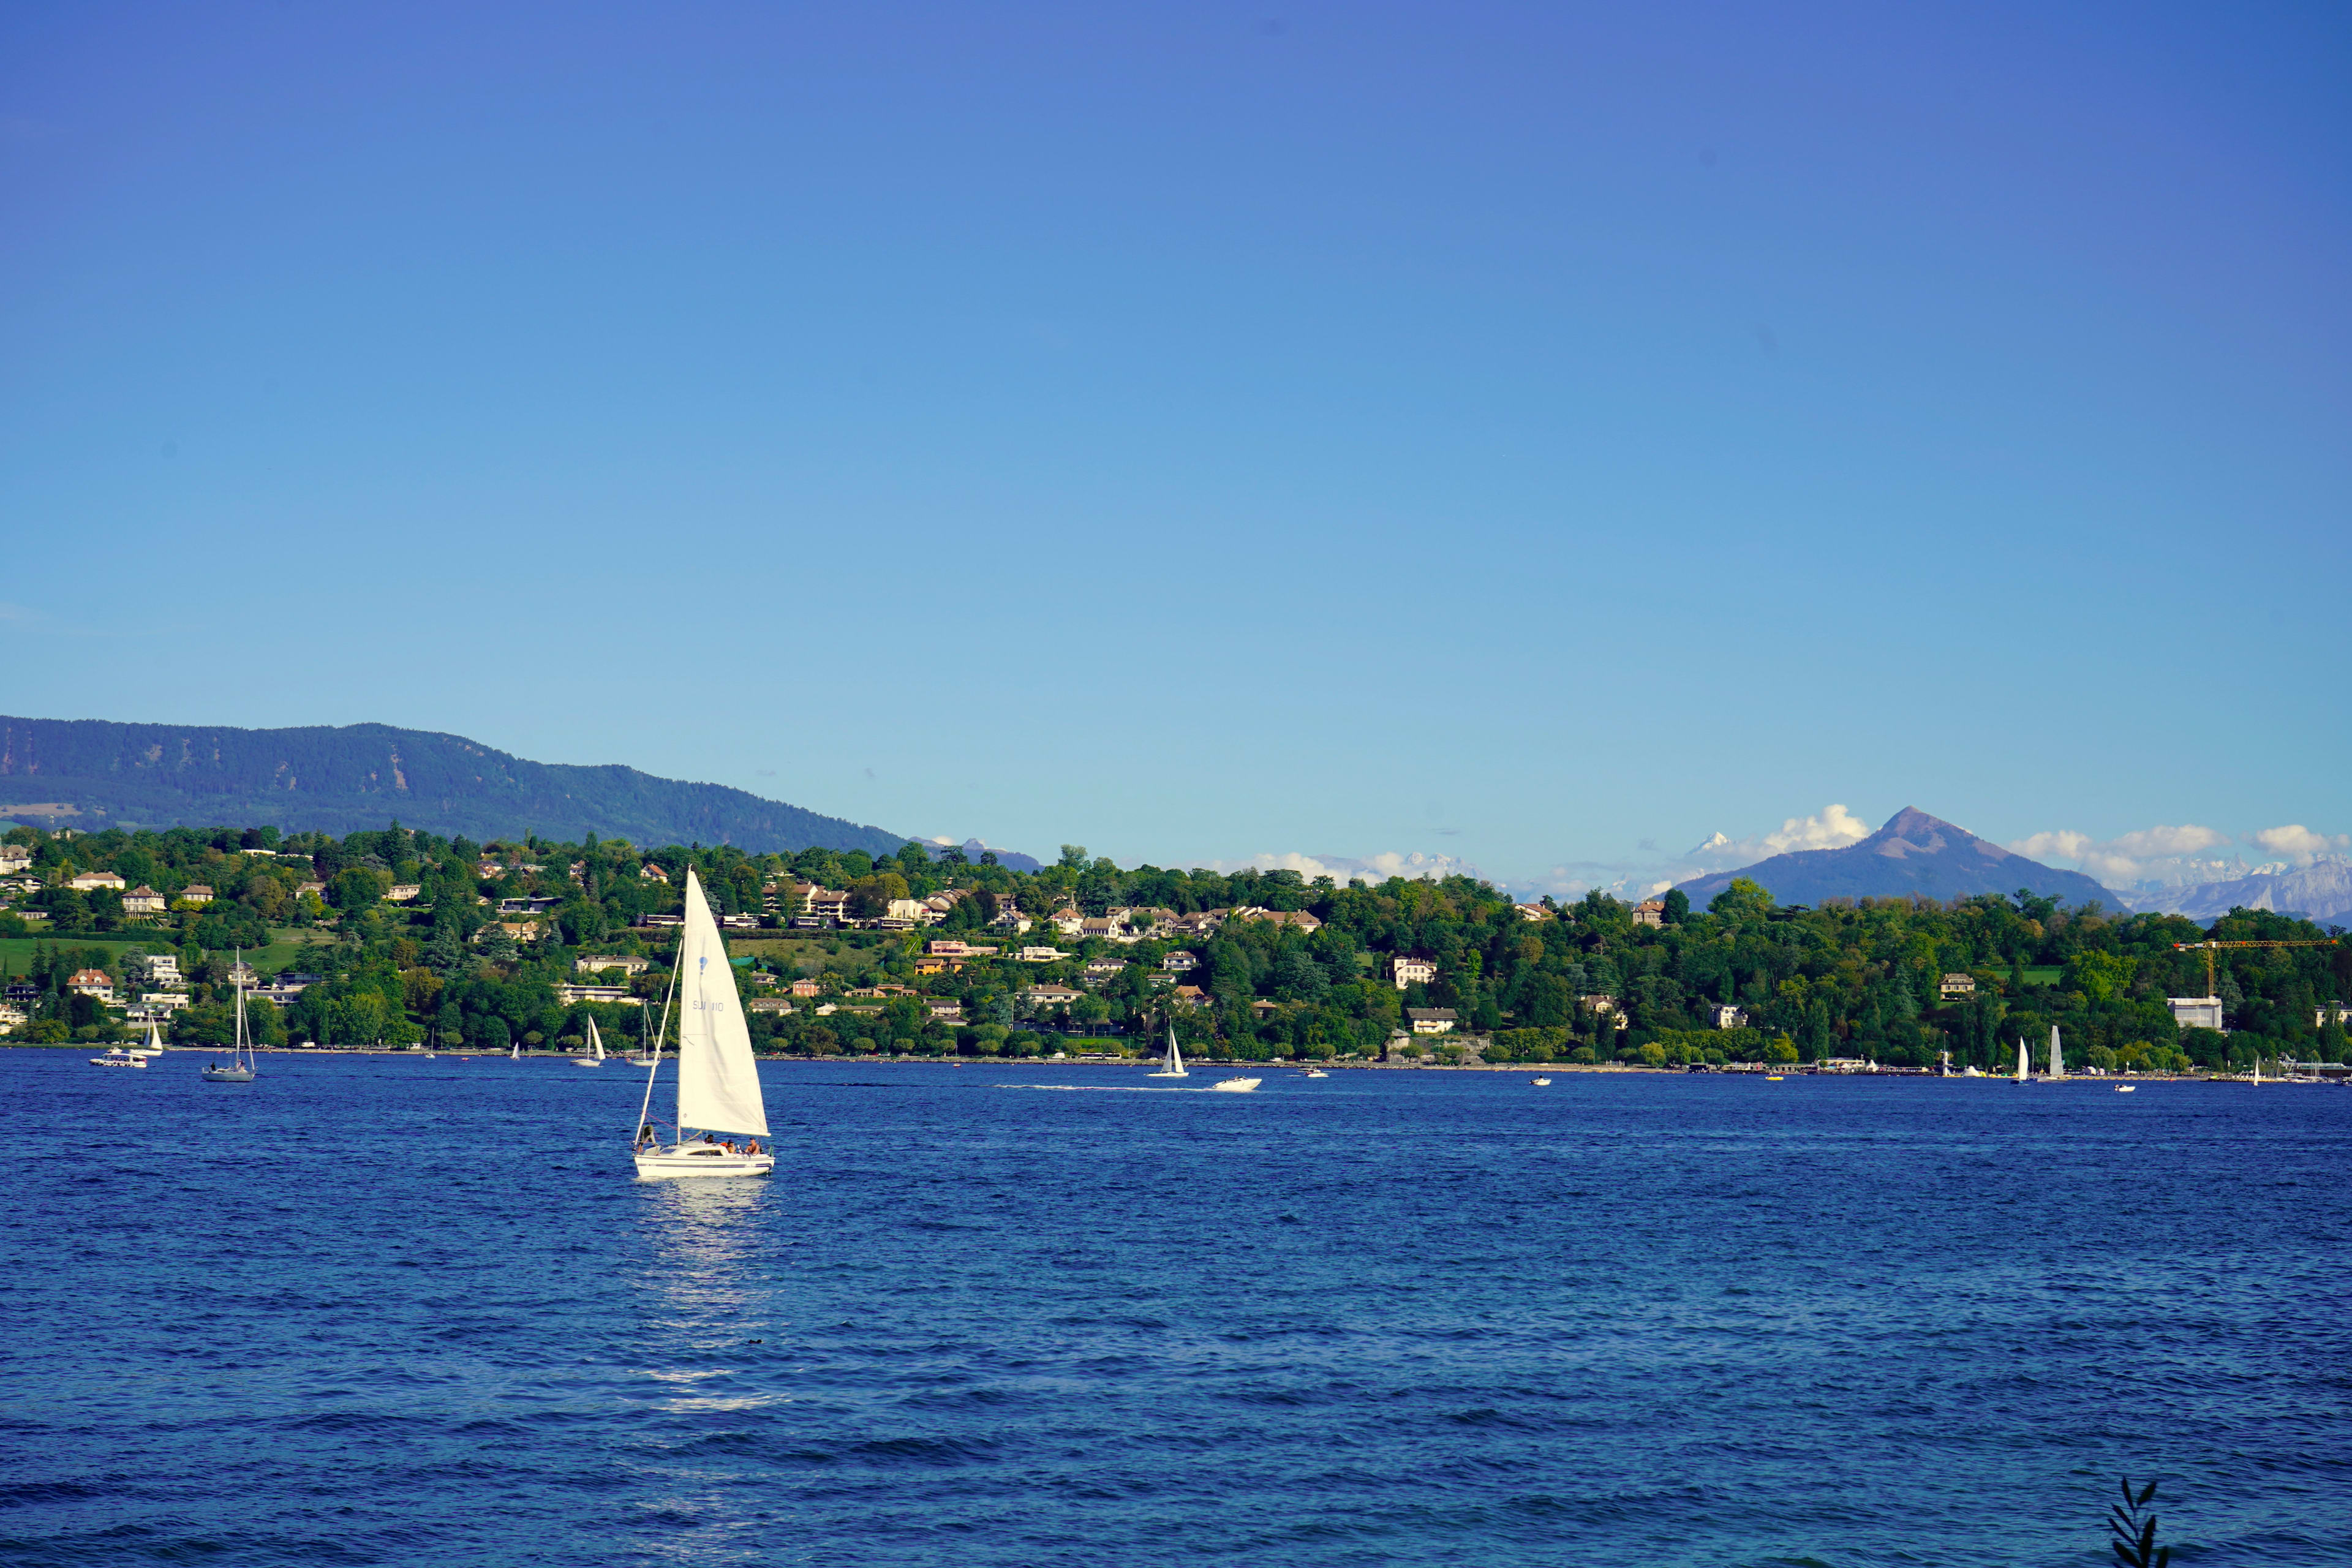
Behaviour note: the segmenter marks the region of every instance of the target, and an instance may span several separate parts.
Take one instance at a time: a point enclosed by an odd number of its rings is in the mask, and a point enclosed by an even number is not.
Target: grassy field
[[[266,973],[291,965],[310,941],[332,940],[325,934],[281,928],[272,932],[274,942],[267,948],[246,953],[259,972]],[[137,935],[117,933],[100,936],[69,936],[55,939],[56,944],[68,949],[102,948],[116,955],[124,948],[138,945],[152,951],[163,951],[167,944],[159,940],[161,934]],[[37,949],[51,944],[52,939],[42,937],[0,938],[0,962],[13,976],[26,973]]]

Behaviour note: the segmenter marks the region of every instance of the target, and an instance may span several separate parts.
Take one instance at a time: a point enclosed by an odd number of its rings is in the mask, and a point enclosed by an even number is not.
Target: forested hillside
[[[522,835],[625,837],[643,842],[725,843],[759,852],[821,847],[892,853],[904,837],[719,785],[663,779],[621,765],[582,766],[530,762],[462,737],[373,724],[268,730],[0,718],[0,817],[37,818],[39,826],[205,826],[225,822],[268,824],[285,831],[348,832],[394,817],[433,832],[484,838]]]
[[[67,983],[74,970],[105,967],[131,984],[123,941],[175,956],[195,988],[170,1027],[180,1040],[216,1040],[227,1026],[227,953],[290,934],[322,939],[275,963],[320,976],[279,1014],[260,1009],[264,1037],[345,1043],[564,1046],[593,1017],[616,1039],[634,1038],[645,1013],[623,1001],[559,999],[558,985],[599,977],[659,1002],[671,932],[634,922],[676,910],[690,864],[728,916],[761,1043],[803,1052],[1037,1053],[1070,1036],[1133,1037],[1168,1016],[1196,1049],[1251,1059],[1376,1055],[1391,1048],[1407,1007],[1452,1009],[1462,1033],[1412,1043],[1441,1056],[1483,1036],[1486,1059],[1674,1062],[1854,1057],[1924,1067],[1948,1048],[1957,1064],[2004,1068],[2021,1034],[2038,1047],[2056,1022],[2077,1065],[2226,1066],[2262,1053],[2343,1058],[2341,1025],[2314,1026],[2318,1004],[2352,994],[2352,949],[2337,946],[2223,953],[2220,984],[2234,1035],[2177,1031],[2163,998],[2203,991],[2202,956],[2171,949],[2206,933],[2181,917],[2068,911],[2040,897],[1867,901],[1781,910],[1755,884],[1736,881],[1701,912],[1674,894],[1657,928],[1601,893],[1565,907],[1517,906],[1473,880],[1303,883],[1296,874],[1123,868],[1076,848],[1034,874],[907,847],[889,858],[824,849],[756,858],[733,847],[641,849],[619,840],[475,842],[398,827],[343,836],[186,831],[57,837],[19,827],[5,836],[29,858],[0,926],[42,936],[20,978],[33,1038],[102,1037],[119,1020]],[[829,889],[852,921],[919,909],[920,929],[792,929],[813,892]],[[69,886],[96,868],[153,889],[171,908],[142,921],[113,890]],[[2316,927],[2237,910],[2212,928],[2221,935],[2325,937]],[[1434,976],[1400,990],[1390,978],[1397,957],[1429,959]],[[924,950],[940,939],[995,950],[941,960]],[[1745,1026],[1708,1028],[1715,1004],[1745,1009]],[[1945,999],[1945,974],[1973,977],[1973,998]],[[1051,945],[1049,962],[1019,962],[1018,949]]]

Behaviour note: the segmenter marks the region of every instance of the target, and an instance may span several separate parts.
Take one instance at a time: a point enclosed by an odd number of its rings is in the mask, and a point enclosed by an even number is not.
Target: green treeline
[[[818,848],[782,857],[699,847],[445,838],[397,826],[340,838],[256,829],[53,836],[18,827],[5,837],[30,855],[12,901],[50,916],[38,929],[0,910],[0,927],[49,933],[15,984],[31,1038],[106,1038],[118,1016],[68,985],[75,971],[112,965],[125,997],[138,991],[139,952],[173,954],[190,989],[169,1030],[183,1042],[226,1037],[229,952],[301,933],[322,939],[278,963],[316,978],[282,1008],[254,1005],[263,1038],[344,1044],[572,1047],[593,1016],[612,1044],[630,1044],[662,997],[671,932],[635,921],[677,911],[689,864],[726,916],[760,1045],[803,1053],[1037,1054],[1076,1038],[1139,1039],[1169,1019],[1192,1051],[1243,1059],[1366,1058],[1402,1048],[1407,1008],[1452,1009],[1461,1032],[1411,1044],[1454,1058],[1475,1037],[1486,1060],[1681,1062],[1867,1058],[1890,1066],[2008,1068],[2022,1035],[2039,1065],[2053,1022],[2074,1066],[2231,1068],[2261,1056],[2346,1060],[2345,1031],[2325,1005],[2352,995],[2352,946],[2250,950],[2218,953],[2217,984],[2232,1033],[2177,1029],[2165,997],[2204,994],[2204,954],[2172,947],[2202,939],[2320,941],[2328,933],[2272,913],[2236,910],[2209,930],[2179,917],[2068,910],[2036,896],[1837,901],[1818,909],[1776,908],[1762,889],[1738,881],[1701,911],[1672,894],[1661,926],[1605,894],[1525,907],[1467,878],[1339,886],[1286,871],[1226,873],[1122,867],[1066,846],[1059,863],[1028,874],[910,844],[889,856]],[[810,885],[845,892],[856,930],[793,930]],[[128,914],[117,892],[68,886],[96,869],[167,898],[163,915]],[[618,985],[640,1003],[560,999],[557,987],[580,981]],[[947,937],[1002,951],[942,967],[924,948]],[[869,929],[906,901],[929,900],[929,923],[907,931]],[[1391,965],[1400,956],[1429,960],[1435,976],[1399,990]],[[75,946],[85,932],[135,939],[136,948]],[[593,973],[575,962],[591,954],[643,962]],[[1041,964],[1015,961],[1024,944],[1066,954]],[[1725,1005],[1747,1015],[1740,1027],[1711,1027]],[[1973,981],[1973,994],[1946,995],[1953,975]]]

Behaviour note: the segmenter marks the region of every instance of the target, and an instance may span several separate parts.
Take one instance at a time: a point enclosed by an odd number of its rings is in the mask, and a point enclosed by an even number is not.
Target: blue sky
[[[1869,825],[1911,803],[2001,841],[2200,825],[2231,842],[2286,823],[2350,832],[2345,689],[2352,21],[2325,7],[1298,5],[1238,6],[27,6],[0,12],[0,711],[257,726],[374,721],[462,732],[527,756],[716,780],[897,829],[1171,863],[1278,854],[1454,856],[1507,879],[1558,881],[1843,806]]]

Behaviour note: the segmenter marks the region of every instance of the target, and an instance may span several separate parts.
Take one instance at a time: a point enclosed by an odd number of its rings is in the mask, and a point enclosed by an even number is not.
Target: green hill
[[[266,730],[0,717],[0,816],[43,826],[107,827],[268,824],[286,831],[346,832],[381,826],[389,819],[443,835],[486,839],[535,833],[556,838],[618,837],[640,844],[730,844],[756,854],[819,847],[892,854],[905,837],[723,786],[659,778],[622,765],[583,766],[534,763],[458,736],[373,724]]]

